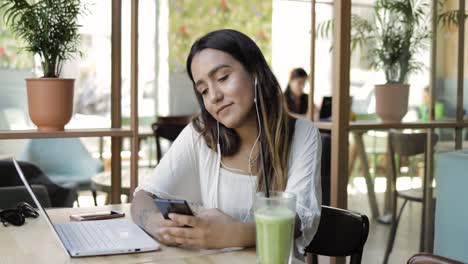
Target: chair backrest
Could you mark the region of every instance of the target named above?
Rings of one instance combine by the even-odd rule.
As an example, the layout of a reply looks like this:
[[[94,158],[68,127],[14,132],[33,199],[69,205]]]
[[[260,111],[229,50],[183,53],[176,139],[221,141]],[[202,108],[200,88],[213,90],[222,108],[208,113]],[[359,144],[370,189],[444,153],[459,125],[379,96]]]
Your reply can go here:
[[[340,257],[351,256],[350,263],[354,264],[361,263],[363,249],[369,233],[369,221],[366,215],[361,214],[347,210],[326,206],[322,206],[320,223],[314,238],[305,250],[306,252],[320,255]]]
[[[463,264],[463,262],[459,262],[459,261],[440,256],[435,255],[427,253],[418,253],[410,258],[407,263],[408,264]]]
[[[50,201],[51,207],[72,207],[77,196],[76,187],[71,186],[67,187],[60,186],[56,184],[34,164],[22,161],[17,161],[27,181],[32,185],[41,185],[46,187]],[[0,160],[0,187],[24,186],[11,160]]]
[[[152,124],[152,129],[156,139],[156,147],[158,163],[161,158],[162,154],[159,139],[164,138],[170,141],[174,141],[181,132],[190,122],[193,116],[191,115],[185,115],[183,116],[176,116],[158,117],[157,121]]]
[[[103,164],[97,159],[93,158],[79,138],[54,138],[52,139],[33,139],[28,142],[19,160],[27,161],[36,165],[55,181],[60,183],[65,182],[83,181],[83,179],[88,179],[87,182],[90,182],[90,178],[103,170]]]
[[[423,132],[411,133],[405,133],[394,130],[389,131],[390,143],[394,153],[401,156],[412,156],[424,153],[426,152],[427,138],[427,133]],[[437,142],[437,136],[435,135],[433,139],[433,143]]]
[[[396,179],[398,172],[396,165],[395,155],[404,156],[408,157],[420,154],[426,153],[427,141],[427,132],[408,133],[404,133],[399,131],[394,130],[390,130],[389,135],[389,149],[392,174],[392,178],[391,180],[393,184],[396,184]],[[432,144],[436,144],[438,140],[437,134],[434,134],[432,138]],[[426,155],[424,159],[426,165]]]

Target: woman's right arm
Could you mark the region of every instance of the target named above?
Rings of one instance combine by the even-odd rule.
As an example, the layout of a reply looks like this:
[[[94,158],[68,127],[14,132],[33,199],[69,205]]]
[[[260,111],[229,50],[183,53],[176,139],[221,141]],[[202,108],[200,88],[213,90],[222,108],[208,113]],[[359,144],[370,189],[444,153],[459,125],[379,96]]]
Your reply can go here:
[[[156,196],[148,192],[142,190],[135,193],[131,206],[131,215],[133,220],[138,226],[144,230],[150,235],[162,243],[169,246],[179,245],[170,239],[166,239],[159,234],[167,227],[178,227],[179,225],[172,221],[164,219],[162,215],[159,210],[155,204],[154,200]]]
[[[161,235],[161,231],[168,227],[179,227],[174,221],[164,219],[154,201],[156,195],[165,198],[177,198],[197,203],[201,201],[200,183],[197,164],[197,153],[193,144],[195,136],[192,126],[188,125],[181,133],[173,143],[170,148],[160,161],[151,176],[142,181],[138,187],[139,191],[135,192],[131,207],[131,212],[133,221],[150,235],[166,245],[175,245],[175,243],[166,239]]]

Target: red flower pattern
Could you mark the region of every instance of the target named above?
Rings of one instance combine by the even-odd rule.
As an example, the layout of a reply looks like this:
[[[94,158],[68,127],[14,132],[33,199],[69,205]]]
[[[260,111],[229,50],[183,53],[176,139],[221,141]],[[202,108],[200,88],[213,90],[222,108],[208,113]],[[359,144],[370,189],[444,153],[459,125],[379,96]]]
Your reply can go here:
[[[266,38],[266,33],[262,30],[258,32],[258,35],[259,39],[264,40],[266,40],[267,36]]]
[[[226,10],[230,9],[229,8],[227,0],[221,0],[220,5],[221,9]]]
[[[178,31],[180,35],[188,35],[187,29],[187,25],[185,24],[183,24],[179,29]]]

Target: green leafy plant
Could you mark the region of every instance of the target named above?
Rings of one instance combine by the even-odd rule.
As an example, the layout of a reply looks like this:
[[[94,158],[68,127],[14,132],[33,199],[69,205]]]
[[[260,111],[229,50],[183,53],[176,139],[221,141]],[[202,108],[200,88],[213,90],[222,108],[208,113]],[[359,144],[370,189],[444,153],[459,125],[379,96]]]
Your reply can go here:
[[[365,18],[355,14],[351,15],[351,48],[353,51],[358,48],[363,51],[367,49],[364,56],[369,61],[371,66],[381,70],[385,73],[387,83],[406,83],[409,75],[425,68],[423,64],[415,59],[416,55],[429,49],[429,42],[432,36],[432,21],[429,15],[432,11],[428,0],[376,0],[373,10],[373,14],[371,18]],[[441,27],[445,27],[449,25],[458,25],[458,10],[442,12],[438,17],[438,23]],[[317,34],[320,37],[329,37],[333,29],[333,21],[330,20],[318,25]],[[444,2],[440,1],[437,8],[442,11],[444,7]]]
[[[20,48],[24,43],[18,40],[17,40],[11,32],[7,29],[3,19],[0,19],[0,69],[33,69],[33,57],[27,55],[29,54],[19,52]],[[2,10],[0,10],[0,17],[4,17]]]
[[[267,60],[271,63],[272,1],[258,0],[210,0],[206,1],[194,0],[168,0],[169,8],[169,32],[168,36],[170,49],[169,54],[169,65],[171,72],[183,72],[185,69],[185,61],[191,46],[194,41],[205,34],[211,31],[224,28],[228,28],[238,30],[246,34],[254,40],[259,46]]]
[[[84,13],[80,0],[0,0],[0,9],[4,10],[5,14],[4,18],[5,22],[17,37],[25,42],[25,50],[40,56],[44,77],[55,78],[59,77],[64,61],[73,57],[78,51],[80,37],[79,32],[78,16]]]

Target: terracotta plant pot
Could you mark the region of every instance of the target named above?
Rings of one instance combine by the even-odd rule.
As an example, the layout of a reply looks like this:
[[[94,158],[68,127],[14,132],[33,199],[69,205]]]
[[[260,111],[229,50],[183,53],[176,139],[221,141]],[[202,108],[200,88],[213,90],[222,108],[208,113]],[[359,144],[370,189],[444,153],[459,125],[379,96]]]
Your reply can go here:
[[[32,78],[26,79],[28,100],[29,112],[30,117],[33,123],[37,126],[39,131],[63,131],[65,124],[67,124],[71,118],[73,110],[73,95],[74,79],[50,78]]]
[[[376,109],[376,114],[381,118],[382,122],[400,122],[406,114],[408,109],[409,85],[403,84],[393,83],[391,84],[375,85]]]

